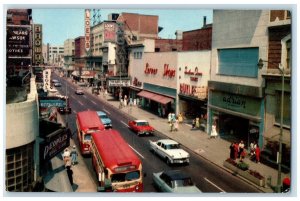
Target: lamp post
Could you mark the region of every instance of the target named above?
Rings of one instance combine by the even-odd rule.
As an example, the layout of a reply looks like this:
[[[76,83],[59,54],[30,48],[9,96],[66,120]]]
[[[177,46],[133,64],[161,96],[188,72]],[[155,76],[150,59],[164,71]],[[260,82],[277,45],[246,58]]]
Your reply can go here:
[[[282,153],[282,147],[283,129],[283,120],[284,98],[284,69],[282,65],[280,63],[278,67],[278,68],[281,74],[281,82],[282,80],[281,89],[281,102],[280,119],[280,126],[279,143],[279,148],[277,162],[278,160],[278,168],[277,185],[277,192],[281,192],[281,184],[282,186],[281,177],[281,171]],[[262,68],[263,66],[263,62],[274,64],[274,63],[260,59],[258,64],[257,64],[259,68]]]

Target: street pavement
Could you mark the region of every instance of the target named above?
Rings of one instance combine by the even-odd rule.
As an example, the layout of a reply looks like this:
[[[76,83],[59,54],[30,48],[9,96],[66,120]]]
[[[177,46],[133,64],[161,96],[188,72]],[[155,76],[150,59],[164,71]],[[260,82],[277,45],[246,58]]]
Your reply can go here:
[[[232,173],[230,170],[223,166],[223,162],[229,157],[230,149],[229,151],[230,142],[222,139],[221,138],[211,139],[208,134],[201,130],[194,130],[189,123],[181,123],[177,132],[170,132],[170,128],[166,118],[161,118],[158,116],[142,109],[137,106],[127,106],[119,109],[119,101],[115,99],[109,94],[105,97],[101,92],[98,97],[112,106],[117,108],[128,116],[133,119],[143,119],[148,121],[156,130],[158,132],[164,135],[168,138],[172,139],[180,143],[184,147],[223,169]],[[238,175],[236,175],[263,192],[270,193],[275,192],[271,186],[276,186],[278,171],[261,163],[256,163],[250,160],[247,156],[244,160],[249,165],[249,169],[254,170],[258,172],[265,177],[266,181],[265,186],[261,187]],[[72,167],[74,178],[73,192],[95,192],[96,186],[92,179],[87,179],[85,174],[80,174],[83,172],[89,172],[85,166],[83,160],[79,154],[79,164]],[[86,87],[85,91],[92,94],[92,87]],[[290,174],[285,174],[283,172],[281,178],[290,177]],[[70,78],[68,78],[68,83],[73,84]],[[71,145],[75,144],[72,140]],[[272,178],[270,180],[266,178]]]

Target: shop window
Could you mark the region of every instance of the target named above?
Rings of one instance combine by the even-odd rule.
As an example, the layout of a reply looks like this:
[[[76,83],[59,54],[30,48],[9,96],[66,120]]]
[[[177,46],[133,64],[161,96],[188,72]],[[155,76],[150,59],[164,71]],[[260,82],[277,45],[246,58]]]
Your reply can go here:
[[[259,54],[258,48],[235,48],[231,49],[219,49],[218,52],[218,58],[219,66],[218,73],[222,75],[236,76],[247,77],[253,77],[253,78],[257,77],[258,71],[257,65],[258,57],[258,52]]]
[[[291,107],[290,93],[285,92],[284,95],[283,112],[283,125],[286,127],[290,127],[291,123]],[[281,91],[278,91],[276,94],[277,104],[275,118],[276,125],[280,125],[281,111]]]

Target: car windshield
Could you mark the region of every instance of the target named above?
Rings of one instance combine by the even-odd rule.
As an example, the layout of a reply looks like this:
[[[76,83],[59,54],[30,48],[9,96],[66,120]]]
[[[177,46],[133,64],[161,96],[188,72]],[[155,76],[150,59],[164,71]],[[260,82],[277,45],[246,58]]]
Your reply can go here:
[[[168,144],[167,146],[166,144],[166,149],[179,149],[180,148],[179,144]]]
[[[177,187],[181,187],[192,186],[194,185],[191,179],[192,178],[187,178],[179,180],[175,180],[171,183],[173,183],[173,186]]]
[[[108,118],[107,115],[103,114],[101,114],[100,117],[102,119],[107,119]]]
[[[137,122],[137,125],[140,126],[148,126],[150,124],[147,122]]]
[[[131,181],[136,180],[140,178],[140,172],[138,171],[132,171],[134,172],[120,173],[111,175],[111,179],[112,183],[121,182],[127,181]]]

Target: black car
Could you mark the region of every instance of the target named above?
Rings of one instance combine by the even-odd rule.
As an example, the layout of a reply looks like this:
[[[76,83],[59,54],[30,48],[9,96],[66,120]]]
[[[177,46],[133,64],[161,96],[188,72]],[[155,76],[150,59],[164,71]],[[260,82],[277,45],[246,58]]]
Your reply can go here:
[[[277,169],[278,169],[278,165],[276,156],[274,156],[270,150],[266,149],[266,150],[261,151],[260,158],[260,162],[272,168]],[[291,172],[290,171],[290,164],[287,162],[282,161],[281,168],[282,172],[287,173]]]

